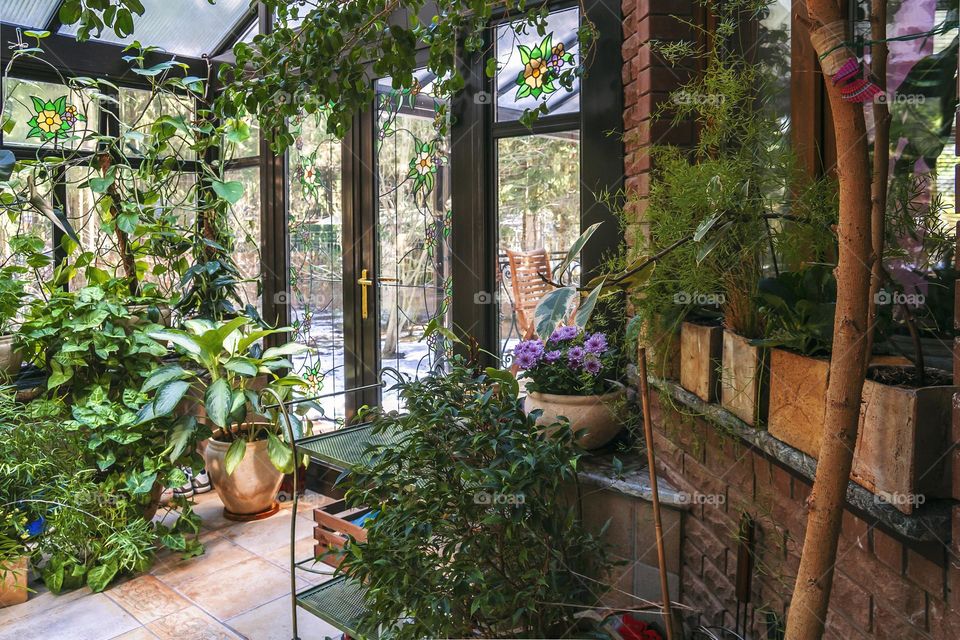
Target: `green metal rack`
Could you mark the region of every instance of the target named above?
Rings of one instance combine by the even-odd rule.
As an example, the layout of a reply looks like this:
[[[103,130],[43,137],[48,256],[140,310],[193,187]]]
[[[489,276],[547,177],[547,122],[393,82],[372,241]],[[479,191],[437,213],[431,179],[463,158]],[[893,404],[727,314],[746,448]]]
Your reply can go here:
[[[345,632],[354,638],[366,638],[370,640],[377,640],[377,632],[365,633],[360,632],[360,624],[367,611],[364,595],[366,589],[361,584],[344,576],[340,576],[296,594],[296,602],[298,606]]]

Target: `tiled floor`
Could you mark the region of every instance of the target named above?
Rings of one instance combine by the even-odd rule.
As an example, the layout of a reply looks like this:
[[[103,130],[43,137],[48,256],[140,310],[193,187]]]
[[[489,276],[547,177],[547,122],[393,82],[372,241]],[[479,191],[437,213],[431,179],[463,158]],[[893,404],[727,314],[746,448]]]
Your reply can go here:
[[[96,595],[85,589],[54,596],[40,584],[30,584],[38,593],[32,593],[27,603],[0,610],[0,640],[44,639],[49,640],[291,640],[289,546],[292,511],[289,507],[266,520],[249,523],[234,523],[222,518],[220,501],[213,491],[196,497],[196,510],[203,520],[204,555],[185,561],[170,553],[159,558],[149,574],[127,579]],[[297,517],[297,559],[308,557],[313,547],[311,510],[321,498],[308,496]],[[302,640],[320,640],[341,635],[334,628],[302,610],[298,612],[299,635]],[[321,575],[298,571],[298,589],[327,578]],[[318,564],[316,569],[331,571],[329,567]]]

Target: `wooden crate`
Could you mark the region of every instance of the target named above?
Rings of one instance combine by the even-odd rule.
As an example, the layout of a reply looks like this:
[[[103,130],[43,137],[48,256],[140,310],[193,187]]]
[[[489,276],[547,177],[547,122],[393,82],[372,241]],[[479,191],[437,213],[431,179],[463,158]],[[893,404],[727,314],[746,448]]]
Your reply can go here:
[[[681,327],[680,352],[681,357],[680,374],[681,386],[696,395],[705,402],[715,402],[718,397],[720,368],[721,364],[723,331],[721,327],[702,325],[684,321]]]
[[[350,522],[369,513],[371,509],[363,508],[346,508],[344,500],[337,500],[314,510],[314,519],[317,524],[314,528],[315,548],[315,557],[326,564],[336,567],[342,562],[342,556],[340,552],[345,546],[349,538],[365,543],[367,536],[366,529]]]

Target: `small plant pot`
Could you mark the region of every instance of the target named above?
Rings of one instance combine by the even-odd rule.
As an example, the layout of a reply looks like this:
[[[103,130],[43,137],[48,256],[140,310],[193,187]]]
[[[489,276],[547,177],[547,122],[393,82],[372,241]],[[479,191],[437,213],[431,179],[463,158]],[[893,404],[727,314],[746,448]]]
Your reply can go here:
[[[12,377],[19,374],[23,360],[23,356],[21,352],[15,348],[14,341],[15,339],[14,335],[0,335],[0,371],[8,377]]]
[[[766,421],[769,399],[769,354],[768,349],[751,345],[747,339],[728,330],[724,330],[722,350],[721,405],[749,425],[759,426]]]
[[[864,385],[859,430],[851,478],[903,512],[909,514],[929,498],[949,498],[949,457],[942,454],[949,450],[952,400],[960,387],[948,385],[913,388],[886,384],[868,378]]]
[[[129,328],[144,321],[153,321],[150,317],[150,305],[140,304],[128,306],[128,310],[131,315],[129,319]],[[156,319],[156,323],[166,327],[172,327],[172,308],[167,304],[157,304],[155,305],[157,315]]]
[[[210,476],[213,486],[224,505],[224,517],[236,521],[245,521],[261,519],[271,516],[279,510],[279,505],[276,499],[283,475],[271,462],[267,452],[267,440],[246,443],[246,455],[231,475],[227,475],[225,467],[225,457],[231,443],[210,438],[203,454],[207,471]]]
[[[681,357],[680,338],[675,334],[665,334],[659,336],[646,346],[647,350],[647,364],[649,373],[658,378],[670,380],[679,380],[681,373]]]
[[[549,428],[564,417],[570,422],[572,431],[587,430],[578,436],[577,444],[587,450],[600,448],[612,440],[622,428],[623,422],[616,413],[616,405],[625,397],[625,389],[602,395],[574,396],[532,392],[527,395],[525,403],[525,410],[528,414],[538,409],[543,411],[536,423],[547,428],[548,433],[554,430]]]
[[[680,341],[680,380],[681,386],[706,402],[715,402],[718,397],[723,341],[723,331],[721,327],[704,325],[684,321],[681,326]]]
[[[818,457],[826,408],[826,398],[830,365],[830,361],[801,355],[780,349],[772,349],[770,355],[770,380],[768,422],[768,431],[776,438],[813,457]]]
[[[28,588],[29,566],[29,556],[21,556],[0,566],[0,608],[24,603],[28,600],[29,594]]]

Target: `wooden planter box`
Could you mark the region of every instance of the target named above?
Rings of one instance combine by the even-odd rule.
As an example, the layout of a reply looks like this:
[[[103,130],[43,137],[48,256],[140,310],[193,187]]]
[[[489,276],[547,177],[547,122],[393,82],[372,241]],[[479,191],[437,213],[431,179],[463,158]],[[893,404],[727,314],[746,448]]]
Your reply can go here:
[[[675,333],[665,333],[651,340],[649,344],[645,345],[647,350],[647,367],[650,374],[658,378],[672,380],[680,380],[681,359],[680,336]]]
[[[945,455],[950,446],[952,396],[960,390],[958,386],[934,386],[918,388],[895,387],[867,379],[864,386],[858,437],[851,476],[853,480],[882,497],[894,507],[908,514],[925,501],[934,498],[949,497],[949,456]]]
[[[724,329],[722,347],[721,405],[751,426],[759,426],[766,421],[769,397],[769,349],[750,345],[748,339]]]
[[[770,380],[768,422],[768,429],[771,435],[813,457],[818,457],[826,406],[826,395],[829,376],[829,361],[805,356],[774,348],[770,354]]]
[[[682,387],[696,395],[705,402],[715,402],[718,396],[723,336],[722,327],[702,325],[684,321],[681,326],[680,343],[680,382]]]
[[[340,553],[350,537],[362,543],[367,540],[367,534],[364,528],[351,522],[369,513],[370,509],[347,509],[343,500],[337,500],[314,510],[314,519],[317,524],[314,529],[314,537],[317,541],[314,548],[317,560],[334,567],[340,566],[343,558]]]
[[[28,586],[29,566],[29,556],[23,556],[0,568],[0,608],[19,604],[26,602],[29,596]]]

